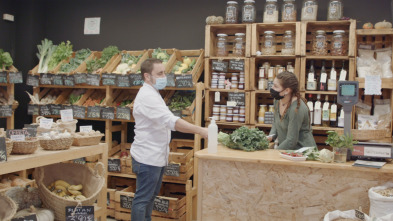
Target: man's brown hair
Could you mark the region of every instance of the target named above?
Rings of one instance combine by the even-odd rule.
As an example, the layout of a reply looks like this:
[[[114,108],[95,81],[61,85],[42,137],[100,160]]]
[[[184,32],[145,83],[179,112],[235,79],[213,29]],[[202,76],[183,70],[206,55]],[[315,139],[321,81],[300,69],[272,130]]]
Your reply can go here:
[[[141,64],[141,72],[144,82],[145,80],[144,72],[145,73],[147,73],[151,75],[154,65],[155,64],[160,64],[163,62],[160,59],[150,58],[146,60]]]

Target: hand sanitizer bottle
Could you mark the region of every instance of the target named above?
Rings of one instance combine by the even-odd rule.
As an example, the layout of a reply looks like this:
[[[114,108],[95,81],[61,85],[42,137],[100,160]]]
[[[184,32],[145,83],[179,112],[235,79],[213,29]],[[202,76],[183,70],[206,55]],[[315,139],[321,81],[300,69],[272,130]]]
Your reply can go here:
[[[211,122],[211,123],[208,127],[208,153],[217,153],[218,137],[218,128],[216,124],[214,119],[211,117],[210,116]]]

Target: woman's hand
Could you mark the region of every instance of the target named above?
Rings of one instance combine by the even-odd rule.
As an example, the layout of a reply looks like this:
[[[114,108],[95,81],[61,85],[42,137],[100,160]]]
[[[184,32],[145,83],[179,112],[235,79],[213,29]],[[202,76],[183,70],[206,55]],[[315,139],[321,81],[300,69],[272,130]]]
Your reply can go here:
[[[269,142],[272,142],[273,138],[273,136],[269,136],[267,137]]]

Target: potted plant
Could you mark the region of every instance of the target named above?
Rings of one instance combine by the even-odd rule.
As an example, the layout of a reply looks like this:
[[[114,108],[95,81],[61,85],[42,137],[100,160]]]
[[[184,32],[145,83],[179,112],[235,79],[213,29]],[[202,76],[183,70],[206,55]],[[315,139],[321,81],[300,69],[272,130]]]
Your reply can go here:
[[[346,134],[340,135],[334,131],[329,131],[327,132],[328,136],[327,139],[325,143],[330,146],[333,147],[334,157],[334,161],[338,163],[345,163],[347,159],[347,155],[348,149],[353,150],[353,144],[359,143],[357,142],[359,141],[354,141],[352,135],[344,135]]]

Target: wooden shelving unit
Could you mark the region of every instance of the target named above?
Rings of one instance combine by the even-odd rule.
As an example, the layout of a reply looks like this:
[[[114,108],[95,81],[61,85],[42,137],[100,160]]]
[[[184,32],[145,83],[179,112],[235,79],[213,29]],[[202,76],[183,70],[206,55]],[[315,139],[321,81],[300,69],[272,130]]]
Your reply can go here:
[[[15,96],[15,84],[13,83],[9,83],[11,82],[10,73],[14,73],[18,72],[18,69],[13,66],[11,66],[8,70],[4,71],[7,75],[5,81],[6,79],[7,83],[0,83],[0,92],[2,92],[8,100],[11,97],[15,99],[14,94]],[[6,129],[14,129],[15,113],[16,108],[19,106],[18,100],[17,102],[16,99],[12,105],[11,104],[12,112],[11,116],[1,117],[0,118],[5,118],[6,120],[5,130]]]

